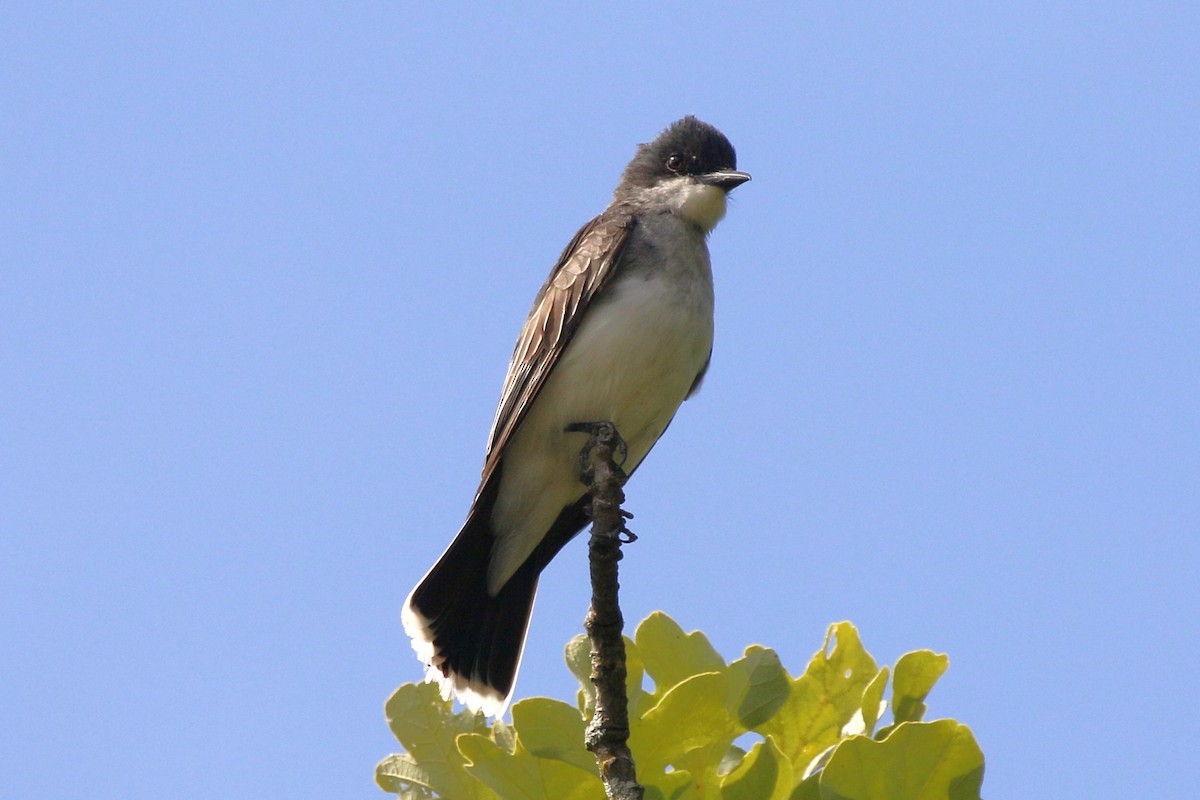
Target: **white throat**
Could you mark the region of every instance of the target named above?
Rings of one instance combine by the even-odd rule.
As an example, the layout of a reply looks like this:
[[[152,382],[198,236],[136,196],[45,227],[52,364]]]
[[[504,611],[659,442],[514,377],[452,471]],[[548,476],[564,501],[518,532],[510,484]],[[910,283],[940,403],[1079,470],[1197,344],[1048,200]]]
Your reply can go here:
[[[664,181],[652,188],[641,190],[639,199],[648,206],[667,207],[677,216],[708,234],[724,216],[726,212],[726,191],[716,186],[702,183],[694,178],[685,176],[677,176]]]
[[[712,230],[725,215],[727,192],[716,186],[689,181],[679,192],[680,200],[677,213],[685,220],[700,227],[706,233]]]

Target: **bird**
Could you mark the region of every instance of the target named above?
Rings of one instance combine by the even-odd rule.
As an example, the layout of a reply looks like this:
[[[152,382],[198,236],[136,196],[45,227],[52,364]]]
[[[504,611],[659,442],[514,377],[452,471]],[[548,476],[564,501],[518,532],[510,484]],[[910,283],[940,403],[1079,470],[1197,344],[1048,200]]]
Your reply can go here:
[[[444,700],[452,695],[469,709],[500,718],[512,699],[541,571],[588,522],[590,495],[581,480],[580,454],[589,437],[571,426],[591,421],[611,421],[625,445],[624,469],[631,476],[671,422],[681,403],[698,390],[712,354],[714,293],[707,237],[725,214],[728,193],[752,178],[737,169],[735,148],[717,128],[690,115],[671,124],[649,143],[639,145],[621,176],[609,205],[580,229],[565,247],[538,294],[518,337],[489,434],[481,479],[466,520],[450,545],[405,599],[401,621],[429,681],[438,684]]]

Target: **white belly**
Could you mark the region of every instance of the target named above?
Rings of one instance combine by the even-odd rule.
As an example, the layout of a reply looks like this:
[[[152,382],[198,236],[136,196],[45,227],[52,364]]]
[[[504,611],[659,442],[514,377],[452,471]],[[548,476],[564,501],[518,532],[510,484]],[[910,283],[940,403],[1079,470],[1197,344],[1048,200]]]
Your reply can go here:
[[[612,421],[629,447],[625,472],[633,472],[666,428],[709,356],[713,334],[711,284],[707,280],[679,283],[679,276],[624,276],[603,303],[589,308],[581,325],[505,450],[501,483],[491,522],[497,538],[489,573],[489,591],[494,594],[530,554],[564,508],[578,500],[586,490],[579,480],[578,458],[588,436],[563,430],[573,422]]]

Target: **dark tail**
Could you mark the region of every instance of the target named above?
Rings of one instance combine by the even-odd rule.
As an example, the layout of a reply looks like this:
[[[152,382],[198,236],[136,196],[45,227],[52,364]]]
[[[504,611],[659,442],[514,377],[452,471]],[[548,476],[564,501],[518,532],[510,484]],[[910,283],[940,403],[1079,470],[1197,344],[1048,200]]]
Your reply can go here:
[[[487,577],[494,539],[489,519],[500,482],[497,469],[479,494],[469,516],[452,544],[409,596],[402,612],[403,623],[418,656],[430,668],[426,678],[440,683],[444,697],[453,694],[467,706],[499,718],[510,703],[521,658],[540,573],[558,551],[586,524],[586,497],[564,509],[546,536],[495,596],[489,595]]]

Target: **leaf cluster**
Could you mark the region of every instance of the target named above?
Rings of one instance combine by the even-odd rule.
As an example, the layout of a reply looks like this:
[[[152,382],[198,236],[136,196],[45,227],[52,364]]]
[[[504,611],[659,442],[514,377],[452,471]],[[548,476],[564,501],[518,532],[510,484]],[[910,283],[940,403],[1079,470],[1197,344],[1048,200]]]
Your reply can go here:
[[[969,800],[979,799],[984,767],[983,755],[968,728],[950,719],[924,722],[926,696],[948,666],[948,657],[924,650],[907,653],[892,668],[876,666],[850,622],[834,623],[802,675],[794,677],[783,668],[775,651],[755,645],[728,665],[701,632],[686,633],[669,616],[657,611],[639,625],[632,640],[626,638],[631,747],[648,800]],[[379,786],[405,800],[444,798],[458,800],[599,800],[605,796],[593,756],[583,746],[584,729],[594,706],[588,640],[579,635],[566,646],[566,661],[581,686],[575,706],[547,698],[530,698],[513,705],[512,722],[487,725],[481,713],[456,713],[431,684],[405,684],[387,701],[388,724],[407,752],[386,757],[375,769]],[[892,722],[879,724],[890,706]]]

